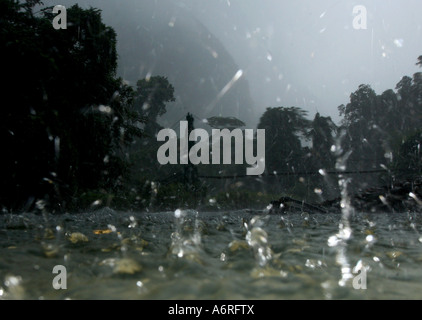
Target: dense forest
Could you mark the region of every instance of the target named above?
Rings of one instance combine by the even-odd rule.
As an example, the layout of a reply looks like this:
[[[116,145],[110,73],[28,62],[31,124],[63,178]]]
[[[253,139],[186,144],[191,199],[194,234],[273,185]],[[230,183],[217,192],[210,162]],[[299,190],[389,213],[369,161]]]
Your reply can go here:
[[[266,129],[266,171],[260,177],[245,177],[245,165],[160,165],[156,157],[159,146],[156,136],[161,127],[158,118],[167,112],[168,103],[175,100],[175,89],[165,76],[156,75],[139,80],[133,88],[117,75],[116,31],[102,22],[101,11],[95,8],[83,9],[76,5],[67,9],[67,30],[56,30],[51,26],[54,16],[50,7],[35,13],[34,7],[40,4],[39,0],[24,1],[4,0],[0,3],[0,41],[4,78],[0,124],[0,139],[3,149],[0,188],[0,204],[4,211],[21,211],[46,208],[54,212],[79,211],[100,206],[138,210],[165,210],[180,207],[199,207],[216,208],[264,206],[271,199],[284,195],[313,202],[336,198],[338,194],[337,173],[351,176],[353,192],[376,186],[390,186],[396,182],[413,181],[421,177],[422,72],[403,77],[394,88],[378,94],[368,85],[362,84],[351,94],[349,103],[338,107],[342,122],[336,125],[330,117],[317,114],[310,120],[307,112],[297,107],[269,107],[260,117],[257,129]],[[203,120],[190,117],[191,125]],[[422,66],[422,56],[416,63]]]

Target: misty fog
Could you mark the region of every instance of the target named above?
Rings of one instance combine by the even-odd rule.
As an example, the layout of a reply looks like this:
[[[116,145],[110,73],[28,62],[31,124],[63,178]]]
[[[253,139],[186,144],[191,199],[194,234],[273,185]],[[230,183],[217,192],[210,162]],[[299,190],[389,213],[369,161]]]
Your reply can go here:
[[[240,116],[250,126],[255,126],[266,107],[285,106],[295,106],[308,110],[310,118],[317,112],[339,121],[337,106],[347,102],[350,95],[360,84],[369,84],[379,94],[395,85],[404,75],[411,75],[418,70],[414,63],[421,52],[421,26],[418,15],[422,8],[422,4],[418,0],[395,1],[376,0],[368,2],[326,0],[312,1],[294,1],[184,0],[100,1],[91,0],[78,3],[83,7],[96,7],[102,9],[104,21],[115,29],[118,35],[119,75],[132,82],[149,74],[163,74],[175,81],[178,112],[169,112],[167,117],[180,119],[180,111],[190,111],[213,106],[213,100],[239,69],[243,71],[242,80],[230,90],[236,93],[236,98],[227,94],[212,114]],[[353,29],[353,7],[363,4],[367,10],[367,28],[358,30]],[[196,76],[207,85],[212,84],[215,95],[201,99],[195,86]],[[76,1],[62,1],[63,5],[71,6]],[[55,1],[44,1],[45,5],[56,5]],[[185,62],[182,69],[177,68],[181,61]],[[212,63],[213,58],[217,65],[203,66]]]
[[[217,301],[249,299],[421,299],[422,215],[422,31],[420,19],[421,0],[119,0],[0,0],[0,46],[4,79],[0,120],[0,139],[3,148],[0,189],[0,300],[31,299],[141,299],[157,314],[200,314],[202,309],[183,308],[182,303],[155,308],[150,300],[217,300],[213,308],[204,306],[204,314],[237,314],[238,308]],[[262,318],[263,307],[256,311]],[[70,277],[67,289],[67,267]]]

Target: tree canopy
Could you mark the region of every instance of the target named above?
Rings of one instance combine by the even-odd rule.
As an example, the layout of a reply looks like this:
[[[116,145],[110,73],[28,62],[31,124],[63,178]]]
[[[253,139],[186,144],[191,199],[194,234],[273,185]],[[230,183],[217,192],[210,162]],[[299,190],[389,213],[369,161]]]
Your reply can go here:
[[[119,193],[124,199],[135,199],[134,204],[166,200],[173,203],[193,203],[177,197],[180,193],[187,197],[192,196],[192,189],[183,188],[179,173],[188,169],[180,165],[170,168],[162,166],[156,161],[156,153],[159,146],[155,136],[161,128],[158,121],[175,99],[175,89],[165,76],[155,75],[140,79],[133,88],[116,75],[117,62],[116,35],[114,29],[103,23],[100,10],[94,8],[84,9],[76,5],[67,9],[67,30],[55,30],[52,25],[54,15],[51,8],[45,8],[35,14],[34,7],[42,3],[38,0],[17,1],[3,0],[0,4],[0,49],[2,53],[3,89],[3,102],[0,111],[0,137],[4,150],[0,186],[0,204],[11,210],[26,210],[33,207],[37,200],[44,199],[55,209],[77,208],[82,195],[101,193],[112,197]],[[350,96],[349,102],[338,107],[342,119],[338,127],[330,118],[317,113],[312,120],[308,119],[308,112],[298,107],[268,107],[259,120],[258,129],[265,129],[266,171],[263,178],[265,189],[274,192],[304,196],[315,193],[331,197],[337,186],[320,174],[321,170],[335,174],[338,156],[331,151],[340,146],[347,156],[347,170],[356,173],[352,181],[360,188],[379,183],[387,184],[386,177],[388,171],[388,179],[409,179],[420,176],[421,164],[422,90],[422,73],[418,72],[411,77],[405,75],[394,88],[378,94],[367,84],[362,84]],[[207,118],[211,128],[241,128],[246,124],[232,116]],[[239,167],[198,166],[198,175],[238,175]],[[210,189],[226,188],[230,183],[207,183]],[[194,192],[205,191],[204,182]],[[238,181],[229,186],[248,186]],[[422,55],[416,64],[422,67]],[[172,181],[160,186],[158,181]],[[374,171],[368,175],[359,174],[366,171]]]
[[[4,156],[6,165],[1,167],[2,177],[0,195],[2,202],[11,207],[19,207],[29,199],[29,205],[46,195],[61,205],[72,201],[75,195],[92,188],[112,189],[117,187],[128,166],[122,154],[125,145],[131,142],[134,136],[141,136],[140,123],[142,119],[133,107],[134,91],[116,77],[117,56],[116,51],[116,33],[102,22],[100,9],[82,9],[77,4],[67,10],[68,26],[66,30],[55,30],[52,26],[53,15],[51,8],[46,8],[37,16],[33,14],[33,8],[40,1],[28,1],[21,3],[10,0],[1,1],[0,20],[0,49],[3,54],[4,76],[7,80],[3,88],[5,102],[0,110],[1,139],[7,152]]]
[[[159,130],[160,126],[158,126],[157,121],[158,117],[166,113],[166,104],[175,101],[174,92],[174,87],[169,82],[167,78],[162,76],[153,76],[146,79],[137,80],[137,86],[135,98],[135,109],[146,119],[146,126],[145,131],[152,136]]]

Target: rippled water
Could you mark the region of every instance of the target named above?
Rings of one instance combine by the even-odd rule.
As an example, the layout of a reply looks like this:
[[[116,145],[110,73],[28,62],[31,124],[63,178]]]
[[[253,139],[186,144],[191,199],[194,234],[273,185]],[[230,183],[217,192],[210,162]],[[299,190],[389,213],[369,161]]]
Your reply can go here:
[[[209,212],[183,211],[151,213],[117,212],[110,209],[102,209],[92,213],[55,215],[36,215],[32,213],[18,215],[0,214],[0,299],[422,299],[422,219],[419,213],[372,214],[355,213],[350,216],[351,238],[339,241],[340,214],[300,214],[270,215],[246,210],[213,213]],[[52,280],[62,277],[60,283],[66,285],[66,289],[54,289]],[[64,266],[66,272],[52,272],[56,265]]]

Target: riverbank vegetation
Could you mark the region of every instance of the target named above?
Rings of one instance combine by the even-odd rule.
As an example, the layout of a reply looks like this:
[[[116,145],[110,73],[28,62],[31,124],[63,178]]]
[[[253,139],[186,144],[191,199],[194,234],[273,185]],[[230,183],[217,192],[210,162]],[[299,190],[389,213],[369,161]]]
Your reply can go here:
[[[422,73],[403,77],[394,88],[378,94],[368,85],[362,84],[350,96],[350,101],[337,109],[342,119],[338,125],[329,117],[318,113],[311,119],[306,111],[297,107],[268,107],[259,120],[257,129],[266,129],[266,170],[258,177],[245,176],[246,165],[160,165],[156,157],[159,146],[156,135],[161,128],[158,120],[176,98],[175,88],[163,75],[152,75],[132,86],[116,75],[117,59],[115,30],[103,23],[100,9],[83,9],[76,5],[67,9],[67,30],[54,30],[52,7],[34,12],[40,1],[25,1],[3,0],[0,5],[0,46],[3,62],[3,102],[0,111],[0,137],[3,149],[0,188],[0,204],[5,212],[25,211],[47,206],[51,212],[81,211],[104,206],[128,210],[173,210],[180,207],[213,210],[233,208],[263,208],[273,199],[286,196],[312,203],[322,202],[339,196],[337,178],[339,173],[351,178],[350,191],[357,193],[374,186],[393,186],[396,182],[413,181],[421,177],[422,107]],[[416,63],[422,65],[422,56]]]

